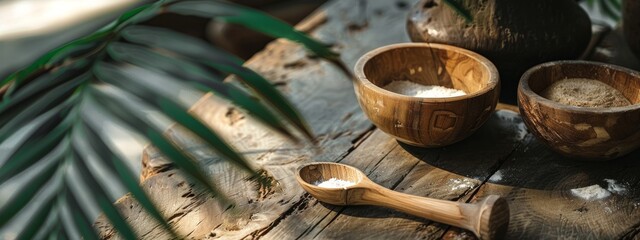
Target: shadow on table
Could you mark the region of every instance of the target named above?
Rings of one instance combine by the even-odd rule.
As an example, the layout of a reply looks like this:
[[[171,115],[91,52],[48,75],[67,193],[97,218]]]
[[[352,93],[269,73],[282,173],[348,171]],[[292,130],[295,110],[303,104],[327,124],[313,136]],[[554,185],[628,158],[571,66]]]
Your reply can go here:
[[[596,162],[587,162],[568,159],[554,152],[528,132],[519,115],[511,111],[501,110],[493,114],[486,124],[474,134],[465,140],[446,147],[430,149],[415,147],[400,143],[401,147],[416,157],[425,156],[421,160],[435,167],[467,177],[502,185],[545,190],[562,190],[599,184],[604,187],[610,181],[629,186],[637,186],[640,182],[640,150],[612,161]]]
[[[324,206],[324,207],[333,211],[338,212],[342,215],[345,215],[353,217],[366,218],[371,218],[384,219],[395,218],[408,219],[414,221],[419,221],[426,223],[430,223],[431,221],[427,219],[414,216],[395,210],[388,208],[376,206],[364,205],[354,205],[345,207],[341,206],[338,206],[322,202],[319,203]]]

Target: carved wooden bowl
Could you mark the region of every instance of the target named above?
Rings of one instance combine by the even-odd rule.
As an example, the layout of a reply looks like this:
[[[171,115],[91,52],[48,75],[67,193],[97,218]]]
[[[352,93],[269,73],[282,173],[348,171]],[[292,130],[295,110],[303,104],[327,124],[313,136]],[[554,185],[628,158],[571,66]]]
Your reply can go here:
[[[523,74],[518,90],[519,108],[525,123],[529,129],[536,136],[554,150],[568,157],[586,160],[608,160],[627,154],[640,146],[640,73],[621,67],[600,63],[581,61],[554,61],[535,66]],[[633,105],[629,106],[608,108],[597,108],[577,107],[561,104],[544,98],[538,94],[554,82],[566,78],[585,78],[599,80],[619,90]]]
[[[440,44],[416,43],[402,43],[385,46],[371,51],[362,56],[355,65],[355,91],[360,105],[367,117],[381,130],[407,144],[424,147],[436,147],[448,145],[466,138],[483,125],[495,108],[499,94],[499,76],[495,67],[490,61],[478,54],[461,48]],[[426,98],[403,95],[382,89],[393,80],[407,80],[426,85],[438,85],[465,91],[467,95],[463,96],[442,98]]]

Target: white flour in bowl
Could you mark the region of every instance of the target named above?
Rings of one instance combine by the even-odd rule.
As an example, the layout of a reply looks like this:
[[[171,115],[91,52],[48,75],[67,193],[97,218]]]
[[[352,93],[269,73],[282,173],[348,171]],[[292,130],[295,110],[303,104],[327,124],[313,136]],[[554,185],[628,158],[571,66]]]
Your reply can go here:
[[[425,85],[419,84],[411,81],[403,80],[400,81],[393,81],[382,88],[386,89],[386,90],[405,95],[417,97],[432,98],[441,98],[461,96],[466,95],[465,91],[445,87],[436,85]]]

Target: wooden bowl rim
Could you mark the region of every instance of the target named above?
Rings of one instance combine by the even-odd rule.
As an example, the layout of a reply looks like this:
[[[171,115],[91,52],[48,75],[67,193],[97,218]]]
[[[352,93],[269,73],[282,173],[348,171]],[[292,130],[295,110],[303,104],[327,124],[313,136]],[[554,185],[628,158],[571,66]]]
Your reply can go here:
[[[410,101],[417,101],[433,103],[444,102],[451,102],[469,99],[486,94],[496,89],[499,83],[499,76],[498,71],[494,64],[482,55],[466,49],[446,44],[428,43],[396,43],[379,47],[368,52],[359,58],[354,67],[354,71],[356,76],[356,80],[363,84],[363,86],[380,94],[394,98]],[[364,72],[364,67],[370,59],[390,50],[408,47],[417,47],[430,48],[456,52],[460,53],[482,64],[489,72],[489,79],[486,87],[472,94],[467,94],[462,96],[438,98],[418,97],[410,96],[390,91],[376,85],[369,81]]]
[[[592,66],[612,69],[612,70],[625,72],[635,77],[640,81],[640,72],[616,65],[590,61],[578,60],[561,60],[557,61],[546,62],[532,67],[523,74],[520,80],[518,88],[521,92],[539,104],[552,108],[574,113],[593,114],[619,113],[631,111],[640,110],[640,103],[633,104],[628,106],[612,107],[581,107],[562,104],[543,97],[533,91],[528,84],[532,74],[544,68],[553,66],[572,65],[588,65]]]

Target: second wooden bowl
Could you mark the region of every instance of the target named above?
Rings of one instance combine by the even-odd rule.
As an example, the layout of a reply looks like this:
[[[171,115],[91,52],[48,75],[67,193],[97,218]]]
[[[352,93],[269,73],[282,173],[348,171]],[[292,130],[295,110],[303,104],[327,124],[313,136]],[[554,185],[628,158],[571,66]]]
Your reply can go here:
[[[414,43],[403,43],[385,46],[371,51],[362,56],[355,65],[356,80],[354,84],[357,97],[360,105],[366,115],[379,129],[407,144],[423,147],[435,147],[448,145],[466,138],[482,126],[494,110],[498,100],[499,90],[499,76],[495,67],[490,61],[478,54],[461,48],[442,44]],[[407,80],[426,85],[436,85],[463,90],[468,94],[464,96],[441,98],[427,98],[404,95],[385,90],[383,87],[395,80]]]
[[[556,61],[539,65],[530,69],[522,76],[518,90],[519,107],[525,123],[532,133],[554,150],[568,157],[586,160],[604,160],[616,158],[632,151],[640,146],[640,73],[621,67],[600,63],[581,61]],[[561,104],[542,97],[540,93],[554,82],[567,78],[583,78],[599,80],[620,91],[633,105],[629,106],[608,108],[596,108],[578,107]]]

